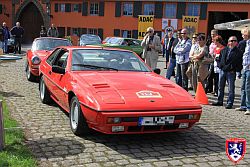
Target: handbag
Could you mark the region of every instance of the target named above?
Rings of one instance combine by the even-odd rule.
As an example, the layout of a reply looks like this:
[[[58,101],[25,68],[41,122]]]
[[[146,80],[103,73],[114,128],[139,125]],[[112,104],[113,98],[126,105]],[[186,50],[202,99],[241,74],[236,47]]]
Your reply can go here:
[[[201,62],[204,64],[212,64],[214,62],[214,58],[209,54],[206,54],[203,58]]]

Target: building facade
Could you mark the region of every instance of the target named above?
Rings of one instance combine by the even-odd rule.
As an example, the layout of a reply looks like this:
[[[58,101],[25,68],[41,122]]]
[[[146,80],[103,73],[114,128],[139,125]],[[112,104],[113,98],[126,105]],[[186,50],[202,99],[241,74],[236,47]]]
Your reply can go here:
[[[154,28],[161,35],[163,18],[172,19],[177,19],[177,29],[182,28],[182,16],[199,16],[199,21],[198,32],[208,34],[213,27],[214,24],[231,21],[250,18],[250,0],[166,0],[144,1],[136,0],[132,1],[120,0],[0,0],[0,22],[5,21],[9,27],[12,27],[16,21],[19,21],[25,30],[24,42],[29,43],[35,38],[39,36],[40,29],[41,25],[45,25],[48,28],[52,22],[57,26],[61,37],[71,35],[78,35],[85,33],[97,34],[102,38],[109,36],[124,36],[137,38],[138,34],[138,15],[154,15]],[[226,36],[235,33],[230,31],[225,31],[222,33]]]

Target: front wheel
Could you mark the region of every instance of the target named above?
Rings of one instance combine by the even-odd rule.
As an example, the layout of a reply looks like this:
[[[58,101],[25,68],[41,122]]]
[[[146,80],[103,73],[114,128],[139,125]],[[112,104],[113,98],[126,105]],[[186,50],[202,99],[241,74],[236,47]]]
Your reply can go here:
[[[83,115],[80,105],[80,104],[76,96],[75,96],[71,99],[70,106],[70,114],[69,112],[70,120],[70,125],[73,133],[78,136],[82,135],[87,134],[91,131],[90,130]]]
[[[31,70],[28,63],[26,65],[26,70],[25,68],[26,73],[26,77],[28,81],[36,81],[37,77],[32,74],[31,71]]]
[[[45,104],[48,104],[52,102],[52,98],[50,97],[50,93],[47,88],[44,82],[44,80],[43,75],[40,80],[39,86],[40,96],[41,102]]]

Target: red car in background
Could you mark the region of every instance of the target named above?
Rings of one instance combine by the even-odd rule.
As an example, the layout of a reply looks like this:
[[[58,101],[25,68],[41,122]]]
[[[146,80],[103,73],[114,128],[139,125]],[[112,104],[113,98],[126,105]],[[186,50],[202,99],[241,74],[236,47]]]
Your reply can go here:
[[[71,129],[75,135],[81,135],[89,133],[90,129],[109,134],[157,133],[162,132],[180,131],[191,128],[195,123],[199,121],[202,111],[201,107],[188,92],[171,81],[166,79],[152,71],[134,52],[125,50],[109,48],[95,47],[59,47],[41,62],[40,67],[40,84],[39,82],[40,98],[43,103],[49,103],[53,100],[62,108],[69,113]]]
[[[39,75],[39,65],[42,59],[43,59],[55,49],[56,47],[61,46],[70,46],[72,45],[70,41],[66,39],[61,38],[45,37],[40,37],[42,38],[37,38],[33,41],[31,49],[27,51],[26,55],[27,59],[26,66],[25,65],[26,76],[29,81],[36,81]]]

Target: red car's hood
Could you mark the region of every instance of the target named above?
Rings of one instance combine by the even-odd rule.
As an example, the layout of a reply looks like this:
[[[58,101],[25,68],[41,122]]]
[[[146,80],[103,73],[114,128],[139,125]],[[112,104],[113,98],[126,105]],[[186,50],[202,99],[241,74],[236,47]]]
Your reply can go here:
[[[92,73],[76,72],[74,77],[78,83],[82,86],[87,83],[89,87],[92,91],[94,97],[99,104],[99,108],[96,110],[163,110],[191,108],[200,108],[200,105],[196,103],[191,95],[183,89],[178,86],[171,81],[164,78],[154,73],[132,72],[117,72],[100,72]]]

